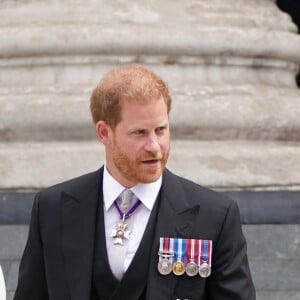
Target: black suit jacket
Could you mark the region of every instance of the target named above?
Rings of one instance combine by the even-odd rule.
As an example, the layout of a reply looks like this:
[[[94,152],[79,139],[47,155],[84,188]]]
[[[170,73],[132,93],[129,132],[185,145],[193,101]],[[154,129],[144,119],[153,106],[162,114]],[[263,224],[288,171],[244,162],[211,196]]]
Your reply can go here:
[[[246,251],[246,243],[242,233],[238,208],[234,201],[219,194],[175,175],[165,169],[160,196],[160,201],[149,267],[146,295],[147,300],[187,299],[192,300],[255,300],[255,292],[249,269]],[[97,205],[98,201],[103,201],[102,188],[103,167],[97,171],[51,187],[37,194],[34,202],[28,239],[20,265],[18,284],[14,300],[90,300],[92,280],[93,258]],[[159,241],[159,237],[170,237],[204,239],[213,240],[212,273],[208,278],[169,275],[163,276],[157,270]],[[125,294],[123,299],[127,299]]]

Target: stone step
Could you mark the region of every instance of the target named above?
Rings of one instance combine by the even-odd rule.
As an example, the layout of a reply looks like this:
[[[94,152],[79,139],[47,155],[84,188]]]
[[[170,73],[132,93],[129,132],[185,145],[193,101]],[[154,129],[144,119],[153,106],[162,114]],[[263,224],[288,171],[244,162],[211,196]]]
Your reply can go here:
[[[170,85],[173,102],[173,107],[170,118],[173,139],[217,140],[236,139],[263,140],[275,140],[296,141],[300,140],[300,90],[246,85],[238,86],[222,85],[213,87],[208,85],[199,86],[196,80],[188,79],[178,86],[179,79],[171,77]],[[18,88],[0,87],[0,141],[34,141],[95,140],[95,132],[89,110],[89,100],[92,88],[87,86],[47,87],[23,86]]]
[[[263,291],[265,292],[257,292],[257,300],[287,300],[285,299],[294,300],[300,300],[300,292],[298,291],[280,291],[272,292],[266,291],[268,292]]]
[[[251,225],[243,226],[243,230],[248,244],[248,251],[249,259],[255,285],[258,291],[277,291],[275,290],[293,292],[297,291],[296,295],[299,296],[300,292],[300,244],[299,240],[300,228],[300,224],[295,225],[261,225],[263,226]],[[290,298],[281,298],[285,300]]]
[[[298,64],[271,58],[244,57],[225,55],[208,57],[204,56],[178,55],[160,54],[155,52],[147,55],[125,53],[121,55],[88,53],[84,54],[47,55],[28,57],[22,57],[0,58],[0,88],[8,86],[14,88],[18,91],[22,86],[24,91],[31,89],[31,86],[46,92],[57,89],[63,90],[66,86],[71,85],[71,89],[76,91],[78,87],[83,88],[92,88],[107,71],[121,64],[142,64],[149,67],[159,74],[174,87],[184,85],[191,82],[197,87],[209,85],[211,90],[216,86],[235,86],[253,85],[258,86],[257,93],[266,86],[272,86],[275,90],[279,87],[287,87],[296,89],[295,76],[298,70]]]
[[[174,56],[219,56],[223,54],[230,56],[234,53],[238,57],[258,57],[268,51],[268,58],[299,63],[300,43],[296,34],[283,31],[270,30],[269,28],[248,28],[239,30],[235,27],[221,27],[211,26],[210,30],[194,24],[171,23],[155,24],[137,24],[102,24],[64,24],[47,24],[47,35],[44,34],[44,26],[29,25],[28,27],[20,26],[0,27],[0,34],[3,44],[0,50],[0,54],[2,58],[50,55],[63,55],[93,54],[120,55],[124,54],[139,55],[147,55],[152,54]],[[291,47],[286,47],[287,42]]]
[[[253,260],[261,261],[267,258],[270,262],[272,260],[274,261],[282,259],[282,260],[293,259],[297,260],[300,259],[300,242],[299,238],[300,234],[300,225],[271,225],[243,225],[243,231],[245,236],[248,242],[248,253],[249,257]],[[300,273],[300,267],[299,270]]]
[[[131,23],[135,24],[146,23],[166,23],[175,21],[178,23],[196,23],[198,24],[224,27],[224,24],[228,24],[246,27],[263,26],[277,29],[281,31],[296,31],[296,26],[292,24],[288,15],[284,14],[271,2],[259,2],[259,10],[257,10],[257,1],[231,0],[224,1],[220,0],[215,0],[211,2],[200,0],[193,2],[188,1],[156,0],[149,0],[145,3],[135,0],[131,0],[130,3],[122,2],[108,2],[104,0],[77,0],[76,2],[69,0],[63,2],[56,0],[52,1],[40,0],[27,0],[26,3],[16,3],[8,1],[1,3],[0,18],[0,25],[4,26],[8,24],[16,25],[45,24],[52,24],[61,23],[62,19],[65,24],[80,23],[89,24],[102,23],[106,24],[113,23]],[[12,13],[17,18],[9,18]],[[98,13],[99,5],[101,8],[101,14]]]
[[[171,152],[168,167],[176,173],[203,185],[215,188],[233,189],[242,188],[286,189],[291,188],[299,188],[300,176],[300,143],[252,141],[205,141],[173,140],[171,147]],[[0,143],[0,190],[38,189],[58,182],[99,168],[104,163],[104,147],[97,141],[70,142],[20,143]]]
[[[0,50],[0,57],[54,54],[102,53],[113,54],[131,53],[144,55],[154,51],[158,54],[165,53],[172,55],[177,55],[182,52],[186,55],[199,55],[210,56],[236,53],[237,56],[268,57],[262,53],[267,53],[269,57],[280,57],[284,60],[299,62],[300,44],[296,34],[296,27],[284,13],[279,10],[275,4],[270,2],[259,3],[261,9],[257,10],[257,1],[249,1],[229,2],[225,4],[219,0],[209,4],[205,1],[200,1],[192,4],[188,1],[182,1],[175,4],[169,0],[163,4],[157,0],[153,0],[146,4],[134,1],[129,4],[121,3],[108,4],[104,1],[100,4],[93,1],[87,5],[80,1],[75,4],[68,2],[62,4],[56,1],[49,3],[42,1],[38,6],[34,0],[23,4],[5,3],[1,5],[1,21],[0,34],[3,44]],[[100,5],[102,14],[97,12]],[[285,47],[288,41],[291,47]],[[47,34],[44,33],[47,26]]]

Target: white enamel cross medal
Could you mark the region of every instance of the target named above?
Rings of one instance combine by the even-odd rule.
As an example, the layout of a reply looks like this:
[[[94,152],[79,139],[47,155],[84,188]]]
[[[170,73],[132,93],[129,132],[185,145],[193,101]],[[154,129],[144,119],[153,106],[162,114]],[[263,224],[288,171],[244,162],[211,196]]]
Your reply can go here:
[[[126,214],[123,214],[123,217],[120,223],[118,224],[117,229],[113,229],[112,232],[111,237],[113,237],[113,243],[116,244],[123,245],[123,240],[126,239],[128,240],[129,238],[130,232],[131,231],[127,230],[127,225],[125,222],[125,220]]]
[[[118,212],[121,219],[121,221],[118,225],[117,228],[112,230],[112,232],[111,236],[113,239],[113,244],[116,244],[123,245],[124,240],[128,240],[130,235],[131,231],[128,230],[128,224],[125,223],[125,219],[129,218],[136,210],[141,203],[142,202],[138,199],[134,205],[132,206],[130,210],[125,213],[122,212],[119,206],[115,200],[114,204]],[[132,194],[131,190],[124,190],[123,194],[127,191],[128,193],[128,191]]]

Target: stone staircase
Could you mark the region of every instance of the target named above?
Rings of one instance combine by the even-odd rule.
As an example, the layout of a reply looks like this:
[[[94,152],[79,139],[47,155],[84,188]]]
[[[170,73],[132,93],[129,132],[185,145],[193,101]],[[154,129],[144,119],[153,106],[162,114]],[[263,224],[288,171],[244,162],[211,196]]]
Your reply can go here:
[[[15,289],[18,263],[26,239],[27,225],[21,216],[29,212],[33,192],[54,183],[98,168],[103,163],[104,149],[97,140],[89,112],[89,98],[92,90],[103,74],[115,66],[126,63],[136,63],[146,65],[158,73],[168,82],[173,98],[173,106],[170,118],[172,130],[172,147],[169,168],[179,174],[206,186],[226,192],[235,191],[240,204],[249,192],[260,192],[261,208],[270,207],[277,213],[283,210],[288,212],[275,224],[265,220],[249,224],[242,211],[245,233],[248,243],[250,261],[259,300],[300,299],[300,247],[299,243],[300,215],[290,219],[290,212],[300,207],[300,202],[289,202],[289,191],[300,192],[300,93],[294,78],[300,62],[300,38],[288,15],[280,11],[272,0],[156,1],[85,1],[29,0],[20,2],[3,0],[0,5],[0,177],[0,262],[4,269],[10,300]],[[280,204],[267,196],[268,191],[285,193]],[[8,223],[6,213],[10,208],[13,216]],[[253,202],[246,200],[246,205],[248,210],[253,207]],[[259,207],[255,206],[253,214],[258,216]]]

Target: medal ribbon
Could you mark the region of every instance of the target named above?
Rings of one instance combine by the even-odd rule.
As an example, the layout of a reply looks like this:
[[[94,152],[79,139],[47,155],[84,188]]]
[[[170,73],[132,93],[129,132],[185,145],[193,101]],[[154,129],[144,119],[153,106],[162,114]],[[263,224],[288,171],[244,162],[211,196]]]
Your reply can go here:
[[[186,250],[186,239],[175,239],[175,244],[174,259],[175,263],[177,261],[179,261],[183,263],[185,262]]]
[[[206,262],[207,264],[208,260],[208,242],[209,241],[205,240],[203,242],[203,262]]]
[[[163,258],[162,254],[166,251],[164,251],[165,238],[162,238],[161,236],[160,240],[159,255],[159,260],[160,262]]]
[[[119,206],[116,201],[114,203],[115,207],[116,207],[121,219],[126,219],[128,218],[134,213],[141,203],[142,202],[138,199],[134,205],[125,213],[122,212]]]
[[[160,240],[159,255],[159,260],[161,260],[164,258],[166,258],[172,262],[172,258],[174,251],[174,239],[172,238],[162,238],[161,236]]]
[[[169,238],[164,238],[163,251],[164,253],[168,253],[169,251]]]
[[[211,265],[212,251],[212,240],[208,240],[208,254],[209,252],[208,259],[208,263],[210,267]]]
[[[169,241],[170,239],[169,248],[170,259],[171,263],[173,261],[174,249],[174,238],[170,238]]]
[[[174,238],[164,238],[163,245],[163,253],[168,255],[165,256],[171,257],[169,256],[173,256],[174,250]]]
[[[202,265],[201,264],[201,257],[202,251],[201,253],[202,245],[202,240],[198,240],[198,266]]]
[[[163,253],[164,249],[164,238],[160,237],[160,243],[159,250],[159,254]]]
[[[188,262],[193,262],[197,259],[198,255],[198,242],[194,239],[188,239],[187,242],[187,250]]]
[[[203,264],[203,263],[207,263],[210,267],[211,266],[211,262],[212,246],[212,241],[210,240],[199,240],[199,251],[198,264],[199,266]]]

